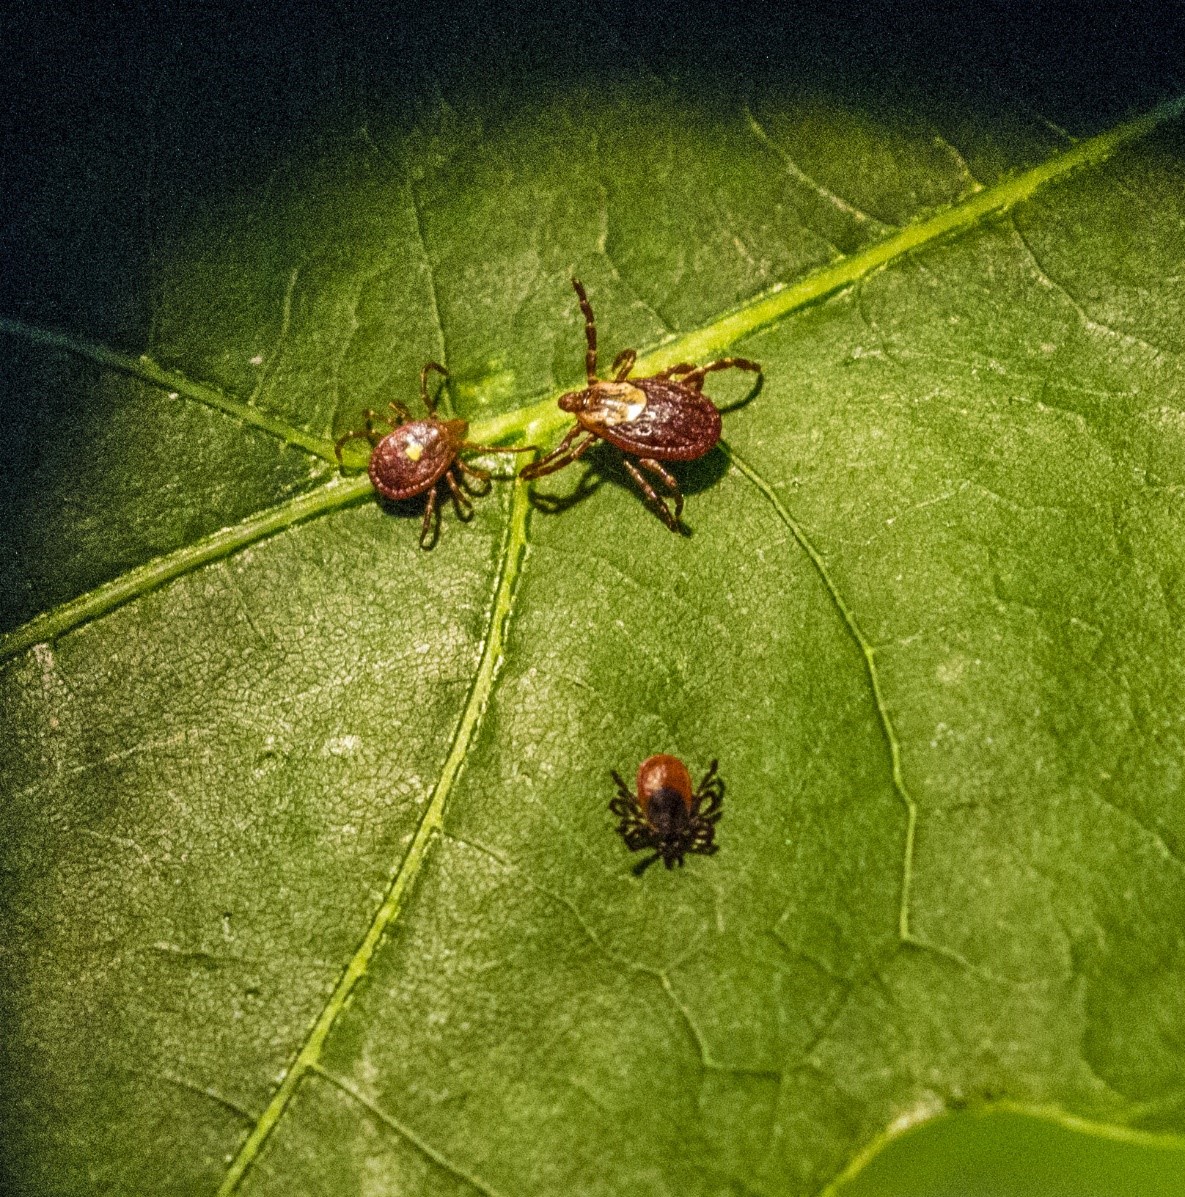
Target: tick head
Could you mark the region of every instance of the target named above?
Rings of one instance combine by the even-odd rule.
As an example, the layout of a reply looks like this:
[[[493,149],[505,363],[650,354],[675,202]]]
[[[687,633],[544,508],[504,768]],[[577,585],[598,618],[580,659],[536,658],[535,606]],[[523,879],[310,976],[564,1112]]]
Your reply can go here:
[[[571,392],[562,395],[558,401],[560,409],[569,413],[575,413],[583,411],[587,408],[592,391],[586,389],[581,391]]]

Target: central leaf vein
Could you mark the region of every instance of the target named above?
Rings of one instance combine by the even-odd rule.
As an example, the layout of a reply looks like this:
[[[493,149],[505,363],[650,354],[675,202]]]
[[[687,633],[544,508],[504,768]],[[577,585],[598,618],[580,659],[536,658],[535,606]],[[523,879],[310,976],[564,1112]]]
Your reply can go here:
[[[434,839],[441,833],[445,805],[464,764],[470,744],[485,713],[502,660],[515,592],[527,550],[527,520],[529,508],[525,483],[514,484],[509,515],[501,549],[488,626],[476,672],[433,794],[408,850],[390,882],[388,889],[362,940],[269,1103],[233,1159],[217,1194],[224,1197],[234,1192],[282,1116],[304,1077],[316,1068],[326,1042],[358,981],[365,975],[383,939],[402,910],[406,896],[417,877]]]

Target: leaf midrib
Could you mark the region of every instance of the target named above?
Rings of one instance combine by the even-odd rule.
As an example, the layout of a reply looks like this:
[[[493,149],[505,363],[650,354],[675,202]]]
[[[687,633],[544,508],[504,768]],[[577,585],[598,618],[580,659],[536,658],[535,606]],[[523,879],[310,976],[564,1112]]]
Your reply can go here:
[[[722,352],[735,342],[853,284],[880,267],[942,239],[966,233],[1032,197],[1039,189],[1080,169],[1101,164],[1125,145],[1146,136],[1163,124],[1185,114],[1185,95],[1181,95],[1091,138],[1084,139],[1042,163],[903,228],[859,252],[840,259],[790,285],[778,285],[694,331],[662,341],[639,355],[636,370],[649,373],[683,360],[700,360]],[[46,640],[51,640],[155,588],[295,524],[361,499],[371,489],[363,476],[343,485],[337,480],[149,562],[37,616],[0,637],[0,662]],[[297,429],[265,411],[164,368],[145,355],[136,360],[97,344],[0,316],[0,334],[17,336],[74,354],[227,414],[320,458],[334,461],[332,442]],[[480,443],[541,440],[556,432],[569,418],[554,404],[558,391],[528,405],[473,424],[471,438]]]
[[[281,1118],[304,1077],[317,1068],[323,1046],[358,981],[363,977],[389,925],[398,917],[406,894],[417,877],[433,839],[442,826],[445,803],[462,768],[471,741],[489,701],[502,657],[513,598],[527,546],[527,484],[517,480],[513,486],[510,509],[501,547],[489,619],[475,676],[456,726],[438,781],[409,847],[392,878],[383,899],[357,949],[344,968],[338,982],[268,1104],[235,1155],[216,1194],[225,1197],[234,1192]]]

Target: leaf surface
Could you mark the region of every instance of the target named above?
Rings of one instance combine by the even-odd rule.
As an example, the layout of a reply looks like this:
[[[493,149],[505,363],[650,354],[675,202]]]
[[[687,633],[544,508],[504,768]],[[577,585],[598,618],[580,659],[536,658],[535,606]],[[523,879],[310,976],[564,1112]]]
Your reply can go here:
[[[1185,192],[1179,101],[1122,119],[1104,104],[1066,136],[1036,108],[1006,122],[874,91],[841,99],[767,79],[747,95],[700,93],[644,62],[618,83],[481,94],[443,87],[409,126],[362,89],[300,144],[284,137],[255,169],[240,147],[192,150],[244,171],[183,194],[185,93],[150,116],[159,138],[143,223],[154,232],[147,267],[120,257],[105,301],[91,278],[46,260],[36,287],[6,283],[4,384],[19,446],[6,475],[3,627],[4,1166],[18,1192],[819,1193],[881,1133],[969,1103],[1007,1102],[1128,1132],[1185,1137],[1185,882],[1181,638]],[[537,487],[563,510],[502,483],[465,528],[448,513],[437,550],[417,549],[418,514],[378,508],[364,480],[333,481],[332,440],[390,397],[412,400],[420,363],[443,359],[453,375],[442,397],[484,438],[555,440],[565,423],[553,397],[579,381],[584,343],[568,276],[581,275],[598,311],[602,368],[625,346],[642,348],[641,369],[735,352],[762,361],[762,387],[723,374],[708,389],[728,411],[722,449],[683,470],[690,537],[673,537],[644,508],[610,451]],[[728,787],[718,855],[636,877],[607,810],[610,778],[654,751],[677,752],[697,774],[716,756]]]

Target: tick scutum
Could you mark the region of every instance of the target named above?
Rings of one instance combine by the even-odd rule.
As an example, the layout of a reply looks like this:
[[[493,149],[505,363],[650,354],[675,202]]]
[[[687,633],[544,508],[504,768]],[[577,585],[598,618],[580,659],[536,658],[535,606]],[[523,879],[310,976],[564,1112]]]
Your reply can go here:
[[[685,461],[698,459],[712,450],[719,441],[722,429],[720,413],[711,401],[689,387],[644,377],[630,387],[643,399],[628,406],[627,411],[637,413],[629,420],[605,419],[605,405],[596,391],[614,384],[600,384],[590,392],[591,400],[576,417],[587,429],[627,453],[656,460]]]
[[[665,841],[678,839],[686,835],[690,821],[688,807],[683,795],[674,789],[664,787],[651,794],[644,808],[648,820],[660,838]]]

